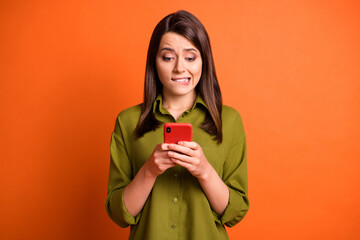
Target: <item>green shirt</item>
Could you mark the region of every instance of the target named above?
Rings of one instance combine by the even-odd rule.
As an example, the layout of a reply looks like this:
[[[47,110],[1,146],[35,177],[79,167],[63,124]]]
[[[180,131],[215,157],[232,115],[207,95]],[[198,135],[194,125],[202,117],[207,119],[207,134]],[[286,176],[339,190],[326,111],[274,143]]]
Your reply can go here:
[[[136,139],[134,133],[141,111],[140,105],[129,108],[121,112],[117,118],[110,146],[111,157],[108,187],[108,196],[105,203],[108,214],[115,223],[122,227],[131,226],[129,239],[176,240],[229,239],[224,226],[232,227],[244,217],[249,207],[247,192],[246,140],[241,118],[237,111],[230,107],[224,105],[222,113],[223,129],[223,141],[220,145],[206,132],[201,128],[201,124],[204,120],[208,110],[202,98],[198,96],[192,108],[184,112],[179,118],[177,122],[185,122],[193,124],[193,140],[201,146],[205,156],[229,189],[229,202],[222,217],[215,213],[212,208],[197,179],[190,174],[185,168],[178,166],[168,169],[162,174],[158,176],[151,192],[141,212],[135,218],[128,212],[123,201],[124,188],[129,184],[142,166],[152,153],[157,144],[163,142],[163,125],[154,131],[147,132],[143,137]],[[153,104],[153,111],[157,119],[164,123],[176,121],[170,113],[162,107],[162,99],[160,94]]]

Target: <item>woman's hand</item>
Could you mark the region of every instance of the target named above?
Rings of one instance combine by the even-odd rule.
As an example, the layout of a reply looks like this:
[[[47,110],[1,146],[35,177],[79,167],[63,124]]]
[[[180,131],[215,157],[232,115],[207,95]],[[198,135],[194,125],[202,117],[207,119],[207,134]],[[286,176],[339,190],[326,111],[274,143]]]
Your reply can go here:
[[[194,176],[199,179],[206,179],[212,168],[211,164],[207,160],[199,144],[195,142],[190,142],[182,141],[177,144],[169,144],[167,148],[171,151],[166,152],[168,156],[174,164],[179,165],[185,168]]]
[[[156,145],[151,155],[140,169],[132,181],[126,187],[124,193],[124,203],[127,209],[132,216],[137,216],[140,212],[144,205],[154,185],[156,179],[158,175],[162,174],[165,170],[176,165],[176,164],[171,161],[168,155],[168,144],[162,143],[157,145]]]
[[[161,144],[156,145],[151,155],[148,159],[145,164],[146,173],[155,178],[169,168],[175,166],[176,164],[172,161],[171,161],[169,156],[168,155],[169,148],[168,147],[169,144],[163,143],[159,143]]]
[[[228,188],[216,172],[215,170],[207,160],[204,154],[200,145],[195,142],[187,142],[183,141],[176,144],[169,144],[168,147],[169,151],[167,153],[173,163],[184,167],[195,177],[197,178],[211,205],[211,206],[216,213],[220,215],[224,213],[225,209],[228,204],[229,196],[229,192]]]

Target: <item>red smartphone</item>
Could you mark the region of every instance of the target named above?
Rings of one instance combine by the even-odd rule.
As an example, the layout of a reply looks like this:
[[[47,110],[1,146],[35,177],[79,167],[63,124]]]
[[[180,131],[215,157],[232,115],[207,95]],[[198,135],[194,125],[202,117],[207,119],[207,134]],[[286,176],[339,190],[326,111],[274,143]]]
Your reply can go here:
[[[189,123],[165,123],[164,126],[164,142],[167,143],[177,143],[180,141],[192,141],[192,125]]]

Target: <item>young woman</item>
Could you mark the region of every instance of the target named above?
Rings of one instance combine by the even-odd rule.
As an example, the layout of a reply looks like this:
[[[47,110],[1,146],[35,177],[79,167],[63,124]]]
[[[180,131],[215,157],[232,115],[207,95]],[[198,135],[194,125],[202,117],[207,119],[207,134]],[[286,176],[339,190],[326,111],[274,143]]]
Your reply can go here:
[[[247,191],[246,141],[241,118],[237,111],[230,107],[222,105],[222,98],[216,75],[208,34],[199,20],[189,12],[179,11],[167,16],[158,23],[152,35],[148,50],[143,103],[125,110],[118,115],[111,141],[111,157],[106,208],[111,219],[121,227],[131,226],[129,239],[182,239],[186,240],[193,239],[229,239],[224,226],[232,227],[244,217],[249,207]],[[163,124],[169,122],[191,123],[193,127],[193,142],[163,143]]]

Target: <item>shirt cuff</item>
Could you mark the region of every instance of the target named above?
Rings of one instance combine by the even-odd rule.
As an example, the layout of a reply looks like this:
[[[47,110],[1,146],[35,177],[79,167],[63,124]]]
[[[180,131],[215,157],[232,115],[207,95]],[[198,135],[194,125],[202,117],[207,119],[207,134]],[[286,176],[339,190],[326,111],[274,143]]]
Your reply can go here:
[[[131,215],[128,211],[125,206],[123,197],[125,188],[124,188],[117,190],[110,194],[110,195],[106,202],[106,208],[109,216],[115,223],[124,228],[130,225],[134,225],[138,223],[140,219],[141,215],[141,212],[135,217]]]
[[[244,198],[236,191],[230,188],[229,189],[229,201],[227,206],[222,216],[218,215],[214,210],[213,212],[214,218],[216,222],[222,225],[225,225],[229,227],[232,227],[242,220],[244,216],[245,216],[248,210],[249,206],[244,200]]]

